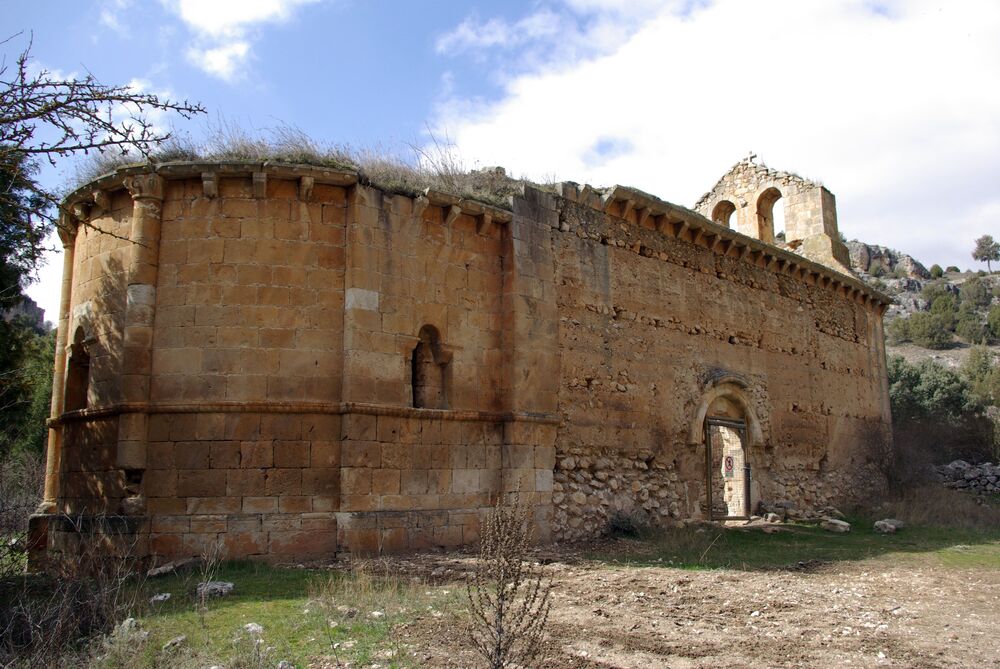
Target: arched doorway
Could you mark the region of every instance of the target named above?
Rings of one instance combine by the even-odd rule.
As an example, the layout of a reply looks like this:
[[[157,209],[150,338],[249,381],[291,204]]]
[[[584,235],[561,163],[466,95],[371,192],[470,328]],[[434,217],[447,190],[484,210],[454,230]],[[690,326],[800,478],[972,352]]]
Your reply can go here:
[[[710,383],[702,398],[692,422],[688,442],[704,449],[704,465],[699,506],[701,517],[714,520],[748,519],[760,495],[753,471],[755,465],[754,448],[761,446],[763,442],[760,424],[751,406],[744,381],[740,377],[725,375]]]
[[[705,431],[706,441],[706,484],[705,515],[711,520],[744,519],[750,517],[752,496],[751,485],[752,470],[747,445],[745,421],[710,416],[706,421]]]

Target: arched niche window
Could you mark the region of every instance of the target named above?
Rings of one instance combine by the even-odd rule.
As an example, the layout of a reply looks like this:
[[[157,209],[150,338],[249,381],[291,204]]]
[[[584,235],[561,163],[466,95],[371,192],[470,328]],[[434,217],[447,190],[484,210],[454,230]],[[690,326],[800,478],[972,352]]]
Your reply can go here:
[[[714,206],[712,213],[712,221],[732,229],[732,217],[736,210],[735,204],[728,200],[721,200]]]
[[[88,341],[83,327],[78,327],[75,333],[68,360],[64,394],[64,411],[73,411],[87,408],[88,404],[90,373],[90,356],[87,349]]]
[[[414,408],[445,409],[449,406],[450,367],[451,355],[441,343],[439,331],[433,326],[427,324],[421,328],[418,336],[419,340],[413,350],[411,359],[412,399]]]
[[[781,192],[774,186],[764,191],[758,199],[757,210],[761,239],[770,243],[785,242],[784,205]]]

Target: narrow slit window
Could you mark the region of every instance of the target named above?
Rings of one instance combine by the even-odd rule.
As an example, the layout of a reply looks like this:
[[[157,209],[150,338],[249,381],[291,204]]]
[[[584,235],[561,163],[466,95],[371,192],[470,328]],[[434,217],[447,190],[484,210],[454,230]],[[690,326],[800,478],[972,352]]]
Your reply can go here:
[[[64,395],[64,411],[72,411],[86,409],[89,405],[90,361],[86,338],[83,328],[78,328],[75,334],[68,361]]]
[[[437,329],[426,324],[420,331],[419,340],[412,352],[411,361],[412,395],[413,407],[418,408],[441,409],[448,408],[447,377],[449,357],[443,349]]]

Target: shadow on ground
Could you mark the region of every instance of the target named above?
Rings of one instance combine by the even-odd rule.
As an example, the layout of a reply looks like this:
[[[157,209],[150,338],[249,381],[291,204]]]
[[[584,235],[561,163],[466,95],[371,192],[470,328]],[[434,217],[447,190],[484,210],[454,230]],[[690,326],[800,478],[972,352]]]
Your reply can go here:
[[[890,554],[924,554],[945,566],[1000,568],[1000,526],[986,530],[924,526],[908,527],[893,535],[882,535],[873,530],[871,521],[852,518],[852,531],[845,534],[832,533],[813,525],[790,524],[778,526],[776,532],[769,534],[759,529],[708,527],[692,527],[645,533],[639,536],[614,538],[586,553],[587,558],[610,565],[647,566],[706,569],[769,570],[779,569],[808,570],[824,563],[863,560]]]

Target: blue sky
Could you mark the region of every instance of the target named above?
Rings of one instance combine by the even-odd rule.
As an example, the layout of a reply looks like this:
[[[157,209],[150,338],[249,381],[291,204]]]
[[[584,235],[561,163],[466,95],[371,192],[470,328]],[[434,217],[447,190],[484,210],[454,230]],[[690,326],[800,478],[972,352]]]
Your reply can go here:
[[[752,150],[771,166],[822,181],[837,195],[841,229],[847,236],[897,247],[925,261],[972,267],[972,239],[986,232],[1000,238],[1000,8],[996,0],[530,0],[515,2],[363,2],[359,0],[54,0],[6,6],[4,32],[33,31],[35,64],[65,74],[91,72],[105,83],[133,82],[144,90],[202,102],[214,119],[261,129],[284,123],[296,126],[320,141],[400,150],[446,136],[467,165],[502,165],[515,175],[635,186],[690,207],[732,164]],[[29,292],[54,319],[58,298],[59,259],[55,258]],[[53,186],[73,173],[68,164],[44,175]],[[205,132],[206,121],[176,125],[196,137]],[[8,59],[24,39],[6,44]]]
[[[5,11],[7,30],[34,31],[34,58],[40,66],[66,73],[91,72],[103,82],[141,81],[148,90],[200,101],[212,115],[260,128],[283,122],[303,127],[319,139],[364,144],[421,140],[436,103],[447,92],[448,82],[484,96],[498,95],[500,82],[485,75],[476,59],[454,59],[435,52],[435,40],[449,28],[478,11],[476,4],[399,2],[240,2],[218,14],[240,17],[240,6],[257,5],[285,8],[271,18],[230,25],[220,20],[214,33],[210,26],[215,16],[185,22],[180,3],[147,1],[118,2],[97,0],[88,2],[48,1],[16,4]],[[246,43],[247,56],[233,59],[231,65],[212,65],[210,50]],[[527,11],[528,3],[507,2],[490,16]],[[190,4],[222,7],[225,3],[200,0]],[[179,125],[197,135],[199,123]]]

